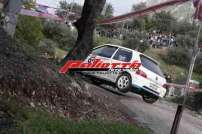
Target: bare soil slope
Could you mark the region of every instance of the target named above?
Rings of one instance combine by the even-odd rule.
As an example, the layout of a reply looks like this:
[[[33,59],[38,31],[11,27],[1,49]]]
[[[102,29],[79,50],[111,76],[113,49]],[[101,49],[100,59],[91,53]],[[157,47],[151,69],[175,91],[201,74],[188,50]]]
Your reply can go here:
[[[38,56],[32,52],[27,50],[26,45],[20,43],[6,35],[6,33],[0,28],[0,94],[1,98],[7,96],[13,96],[17,98],[23,102],[33,107],[41,106],[46,108],[50,112],[58,113],[62,116],[66,116],[66,117],[80,120],[81,119],[96,119],[101,118],[109,120],[125,120],[121,113],[118,112],[117,107],[109,97],[107,98],[104,96],[94,93],[90,89],[91,87],[85,82],[84,82],[78,78],[72,78],[66,75],[62,75],[58,73],[59,67],[47,60]],[[4,110],[0,108],[0,112]]]

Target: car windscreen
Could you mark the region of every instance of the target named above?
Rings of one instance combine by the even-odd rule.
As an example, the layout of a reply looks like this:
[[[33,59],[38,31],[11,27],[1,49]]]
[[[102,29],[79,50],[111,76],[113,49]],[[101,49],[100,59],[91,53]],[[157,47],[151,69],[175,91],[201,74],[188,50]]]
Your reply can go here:
[[[127,50],[123,49],[120,48],[116,53],[114,57],[113,58],[113,59],[125,62],[130,62],[132,58],[132,51]]]
[[[149,70],[157,74],[162,77],[164,77],[164,75],[161,70],[159,66],[156,62],[149,58],[143,55],[140,55],[140,57],[142,65],[143,66]]]
[[[117,49],[119,47],[109,46],[104,46],[97,48],[92,51],[92,55],[93,54],[104,57],[109,58],[111,58],[114,53]]]

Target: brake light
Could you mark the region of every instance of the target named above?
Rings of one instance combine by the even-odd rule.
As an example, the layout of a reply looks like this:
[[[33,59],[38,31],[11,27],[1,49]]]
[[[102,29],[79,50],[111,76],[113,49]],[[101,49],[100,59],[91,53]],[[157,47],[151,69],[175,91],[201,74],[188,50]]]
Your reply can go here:
[[[165,84],[161,87],[167,88],[167,84]]]
[[[173,86],[169,83],[167,83],[162,86],[162,87],[166,88],[166,89],[171,87]]]
[[[138,75],[143,76],[141,77],[147,78],[147,77],[146,73],[140,70],[139,70],[135,73]]]

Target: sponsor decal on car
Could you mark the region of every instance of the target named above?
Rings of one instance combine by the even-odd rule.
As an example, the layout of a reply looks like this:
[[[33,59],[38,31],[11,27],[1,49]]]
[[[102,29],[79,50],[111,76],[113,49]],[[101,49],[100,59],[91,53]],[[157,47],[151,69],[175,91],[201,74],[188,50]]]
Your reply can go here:
[[[80,60],[71,60],[67,61],[65,65],[58,71],[63,74],[64,74],[71,70],[72,71],[104,71],[115,70],[132,69],[138,69],[141,65],[142,64],[137,61],[136,60],[132,62],[128,63],[121,62],[111,63],[106,63],[104,62],[100,59],[94,59],[92,60],[93,59],[87,61],[89,62],[85,63],[84,61]]]

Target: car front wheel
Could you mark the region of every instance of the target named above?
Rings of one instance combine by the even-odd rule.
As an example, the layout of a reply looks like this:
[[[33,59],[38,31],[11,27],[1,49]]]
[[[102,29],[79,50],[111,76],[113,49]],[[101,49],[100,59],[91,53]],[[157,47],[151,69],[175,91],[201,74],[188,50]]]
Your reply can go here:
[[[131,90],[131,86],[132,82],[131,77],[129,74],[125,73],[122,74],[118,77],[116,82],[116,86],[120,92],[126,93]]]

